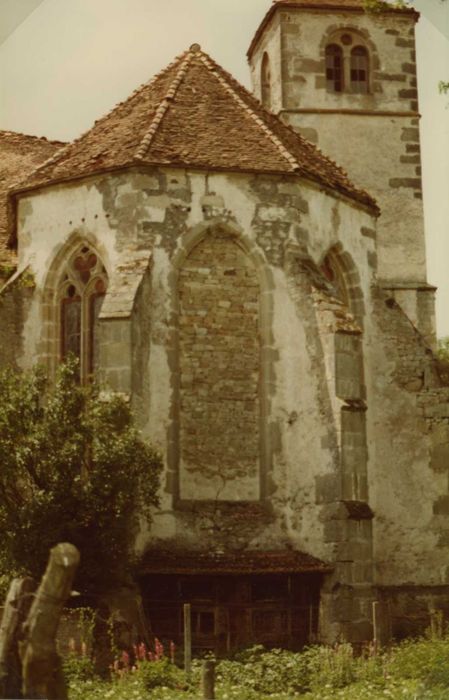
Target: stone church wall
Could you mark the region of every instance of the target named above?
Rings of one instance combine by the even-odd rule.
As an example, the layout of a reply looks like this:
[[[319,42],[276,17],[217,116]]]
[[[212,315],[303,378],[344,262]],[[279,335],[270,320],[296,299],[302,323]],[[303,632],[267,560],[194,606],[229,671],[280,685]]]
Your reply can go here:
[[[151,537],[207,545],[209,540],[275,548],[286,542],[324,558],[332,558],[332,547],[325,540],[319,514],[323,506],[317,503],[317,485],[324,474],[338,471],[338,427],[334,420],[327,381],[323,373],[323,351],[317,330],[316,313],[308,278],[287,272],[298,251],[320,264],[327,251],[338,242],[350,251],[361,273],[362,294],[368,297],[373,273],[375,240],[360,233],[374,228],[370,214],[293,179],[239,175],[209,175],[171,170],[153,170],[106,176],[81,183],[55,187],[20,201],[19,260],[22,267],[30,265],[36,282],[35,302],[27,323],[27,357],[50,358],[55,352],[54,341],[40,332],[44,311],[38,304],[67,247],[84,238],[98,251],[108,271],[109,285],[101,316],[101,377],[112,389],[131,394],[143,430],[163,451],[167,459],[161,512],[156,515]],[[243,410],[228,419],[230,434],[217,432],[214,440],[226,450],[240,452],[228,437],[242,420],[249,437],[238,459],[250,460],[259,485],[227,492],[224,499],[254,500],[253,514],[236,535],[235,518],[241,516],[227,505],[217,514],[212,494],[202,473],[198,488],[183,487],[181,465],[193,424],[182,404],[191,400],[191,411],[207,409],[205,400],[191,391],[188,384],[194,365],[212,360],[204,375],[209,383],[224,380]],[[180,284],[195,290],[194,311],[204,312],[201,305],[211,303],[211,294],[198,291],[199,278],[213,255],[214,245],[220,262],[220,305],[213,324],[219,354],[220,332],[230,333],[247,354],[247,363],[237,362],[218,380],[215,351],[206,352],[205,335],[193,336],[187,307],[178,306]],[[237,295],[227,286],[227,269],[255,269]],[[259,488],[271,506],[259,501]],[[239,302],[236,318],[228,310]],[[257,326],[262,341],[257,355]],[[170,508],[180,499],[180,506],[174,513]],[[251,429],[259,420],[261,433]],[[143,531],[140,546],[148,540]],[[256,277],[260,292],[256,302]],[[216,388],[224,396],[225,385]]]
[[[440,585],[447,579],[437,561],[448,552],[441,520],[447,506],[447,475],[444,470],[447,441],[446,394],[433,375],[431,353],[394,298],[376,288],[376,223],[363,209],[293,178],[155,169],[104,176],[87,182],[56,187],[23,198],[20,204],[19,269],[28,270],[33,282],[21,329],[17,329],[19,365],[28,366],[34,357],[54,366],[57,334],[45,331],[52,319],[46,287],[55,285],[65,252],[84,239],[99,252],[108,273],[108,290],[101,313],[101,380],[112,389],[130,395],[140,427],[166,457],[159,508],[150,527],[144,523],[136,545],[140,552],[150,545],[189,549],[275,549],[292,547],[333,563],[336,569],[323,590],[324,637],[332,640],[344,627],[348,636],[366,638],[373,583]],[[340,262],[355,316],[350,324],[343,306],[324,287],[320,267],[331,250]],[[227,468],[236,470],[236,481],[224,477],[221,495],[217,459],[224,454]],[[211,435],[197,416],[213,415]],[[236,345],[235,361],[225,357],[230,342]],[[194,488],[189,477],[194,464]],[[211,469],[217,472],[211,489]]]

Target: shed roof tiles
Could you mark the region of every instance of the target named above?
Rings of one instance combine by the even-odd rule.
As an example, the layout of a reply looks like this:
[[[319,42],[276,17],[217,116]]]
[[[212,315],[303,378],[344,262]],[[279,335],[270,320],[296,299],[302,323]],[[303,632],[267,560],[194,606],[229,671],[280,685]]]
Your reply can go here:
[[[268,551],[250,550],[214,553],[197,550],[192,552],[163,550],[148,550],[144,556],[139,567],[141,574],[150,573],[187,575],[191,574],[200,575],[228,575],[298,573],[327,573],[332,570],[332,566],[306,553],[288,550],[280,551]]]
[[[8,189],[12,182],[22,179],[35,169],[37,165],[48,159],[55,151],[60,149],[63,143],[58,141],[50,141],[46,139],[10,131],[0,131],[0,268],[10,267],[15,264],[15,253],[7,247],[7,220],[8,206],[7,199]]]
[[[344,171],[262,106],[260,102],[195,44],[151,81],[138,88],[131,96],[94,124],[91,129],[52,157],[21,182],[16,191],[24,190],[140,164],[217,170],[299,175],[327,188],[332,189],[374,210],[377,205],[369,195],[352,184]]]

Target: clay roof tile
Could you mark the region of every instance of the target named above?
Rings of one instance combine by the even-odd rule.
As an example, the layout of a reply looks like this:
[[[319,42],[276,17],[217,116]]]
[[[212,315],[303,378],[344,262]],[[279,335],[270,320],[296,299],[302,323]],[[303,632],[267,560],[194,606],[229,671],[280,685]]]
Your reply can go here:
[[[75,141],[57,152],[24,179],[13,191],[20,192],[55,183],[139,164],[162,165],[203,169],[281,174],[297,174],[327,188],[335,190],[357,202],[377,211],[375,202],[367,193],[355,187],[341,169],[274,115],[263,108],[259,101],[195,44],[150,81],[139,88]]]
[[[38,164],[46,160],[64,145],[62,142],[48,140],[43,137],[39,137],[3,130],[0,134],[0,269],[12,270],[16,263],[15,254],[7,245],[8,192],[12,182],[22,179],[34,170]],[[4,276],[1,270],[0,276]]]

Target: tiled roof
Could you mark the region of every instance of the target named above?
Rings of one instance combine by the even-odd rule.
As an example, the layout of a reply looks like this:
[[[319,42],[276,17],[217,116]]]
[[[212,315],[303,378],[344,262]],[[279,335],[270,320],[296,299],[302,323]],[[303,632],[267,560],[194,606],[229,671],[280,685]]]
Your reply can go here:
[[[261,106],[258,100],[198,47],[198,45],[194,45],[150,82],[137,89],[131,96],[94,124],[91,129],[36,170],[17,187],[18,191],[135,165],[161,165],[216,170],[298,175],[341,193],[366,206],[376,209],[375,201],[365,192],[356,188],[343,171],[317,149]]]
[[[285,4],[294,5],[310,8],[330,9],[341,8],[345,9],[349,8],[366,10],[367,3],[363,0],[273,0],[273,5],[281,5]],[[388,6],[386,2],[384,8],[386,11],[401,12],[414,12],[413,8],[400,8],[393,5]]]
[[[361,12],[366,11],[366,6],[364,0],[273,0],[272,4],[255,33],[247,53],[248,59],[250,59],[263,33],[265,28],[278,9],[285,9],[320,10],[332,12],[339,10],[351,12]],[[407,14],[411,15],[416,21],[419,17],[419,13],[412,7],[408,7],[400,8],[386,4],[382,12]]]
[[[15,253],[7,247],[7,193],[11,183],[24,178],[40,164],[54,154],[56,150],[60,149],[64,144],[58,141],[50,141],[46,139],[9,131],[0,131],[0,267],[12,267],[15,263]]]
[[[292,573],[327,573],[333,569],[330,565],[306,553],[288,550],[272,551],[263,551],[249,550],[218,553],[207,551],[194,551],[148,550],[144,556],[139,566],[139,570],[142,575],[146,573],[199,575],[203,574],[230,575]]]

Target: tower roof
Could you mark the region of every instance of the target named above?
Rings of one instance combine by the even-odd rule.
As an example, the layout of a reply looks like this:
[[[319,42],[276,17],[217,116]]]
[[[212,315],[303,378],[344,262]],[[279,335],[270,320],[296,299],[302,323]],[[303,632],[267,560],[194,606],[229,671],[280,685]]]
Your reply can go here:
[[[262,106],[257,99],[195,44],[151,81],[138,88],[128,99],[117,106],[77,140],[60,150],[11,191],[18,192],[132,166],[152,165],[213,170],[299,175],[327,188],[336,190],[364,205],[376,209],[376,203],[367,193],[355,187],[339,167]]]
[[[265,28],[278,9],[320,10],[330,12],[342,11],[347,12],[358,13],[367,12],[367,4],[365,0],[273,0],[272,4],[255,33],[247,53],[248,60],[254,51]],[[393,14],[410,15],[415,21],[419,18],[419,14],[413,7],[397,7],[386,2],[383,2],[383,6],[372,11]]]

